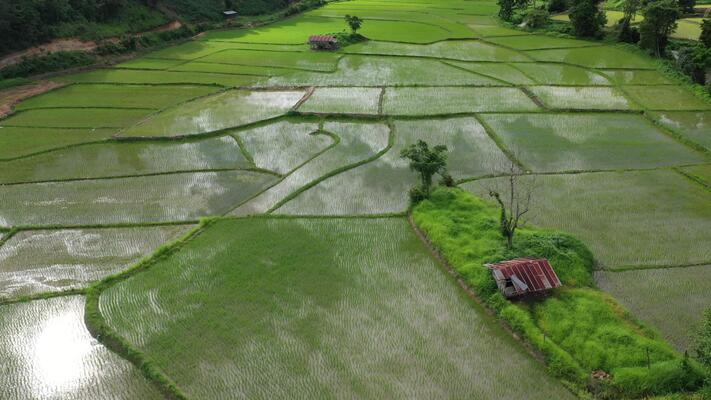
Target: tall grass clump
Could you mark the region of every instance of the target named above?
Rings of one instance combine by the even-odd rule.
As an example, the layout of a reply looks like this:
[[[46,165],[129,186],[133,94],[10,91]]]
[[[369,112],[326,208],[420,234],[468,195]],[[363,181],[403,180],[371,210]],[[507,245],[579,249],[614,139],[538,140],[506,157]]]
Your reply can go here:
[[[413,219],[452,266],[496,313],[543,355],[550,371],[574,389],[591,391],[600,398],[632,398],[697,390],[702,385],[704,375],[698,364],[677,353],[655,333],[637,322],[614,299],[595,288],[592,275],[594,260],[592,253],[578,240],[566,234],[528,227],[517,232],[513,248],[508,251],[499,227],[498,208],[460,189],[438,188],[431,197],[413,208]],[[549,296],[508,302],[499,292],[485,264],[518,257],[547,257],[564,285]],[[592,373],[600,370],[610,374],[610,378],[599,380],[591,377]]]

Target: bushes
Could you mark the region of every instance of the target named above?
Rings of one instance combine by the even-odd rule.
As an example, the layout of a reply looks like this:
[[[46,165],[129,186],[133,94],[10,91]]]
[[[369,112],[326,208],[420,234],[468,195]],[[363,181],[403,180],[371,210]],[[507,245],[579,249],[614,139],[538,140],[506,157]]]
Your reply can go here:
[[[541,28],[547,25],[550,20],[550,16],[549,12],[544,9],[532,9],[528,10],[524,18],[524,23],[525,21],[527,27],[534,29]]]
[[[669,35],[676,29],[677,25],[676,21],[681,15],[676,0],[655,0],[647,4],[643,11],[644,20],[640,24],[640,46],[648,51],[652,54],[658,57],[664,55],[668,42]]]
[[[566,0],[551,0],[548,4],[547,10],[551,13],[556,13],[565,11],[568,7],[568,4]]]
[[[571,9],[569,16],[575,35],[582,37],[600,37],[606,22],[605,12],[598,7],[599,0],[576,0]]]
[[[94,56],[83,52],[58,52],[34,57],[23,58],[21,62],[5,67],[0,70],[0,79],[4,79],[21,77],[57,71],[92,64],[95,60]]]
[[[684,359],[653,332],[640,325],[612,298],[593,288],[593,255],[580,241],[568,235],[556,232],[531,229],[519,230],[513,250],[506,250],[505,240],[499,229],[497,208],[460,189],[439,188],[413,209],[413,219],[451,264],[487,304],[516,331],[543,354],[549,369],[555,376],[572,383],[578,388],[586,387],[604,398],[638,397],[650,394],[662,394],[696,389],[701,385],[703,373],[695,362]],[[565,286],[548,297],[509,303],[499,292],[489,271],[483,264],[523,256],[548,258]],[[598,368],[612,374],[612,380],[594,381],[588,375]]]

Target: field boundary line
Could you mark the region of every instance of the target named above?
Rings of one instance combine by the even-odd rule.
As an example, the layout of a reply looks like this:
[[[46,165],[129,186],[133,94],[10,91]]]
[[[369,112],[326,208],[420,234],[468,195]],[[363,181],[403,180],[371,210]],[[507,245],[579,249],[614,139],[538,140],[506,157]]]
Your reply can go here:
[[[667,269],[679,269],[695,267],[702,267],[709,266],[711,271],[711,260],[707,260],[709,261],[687,264],[678,264],[656,265],[634,265],[615,267],[609,267],[600,269],[594,272],[608,272],[621,273],[631,271],[660,270]]]
[[[97,181],[113,180],[148,177],[153,177],[186,174],[230,172],[235,172],[239,171],[259,173],[282,176],[274,171],[253,167],[246,168],[220,168],[208,169],[186,170],[167,171],[151,173],[123,175],[95,177],[65,178],[50,180],[29,181],[0,183],[0,187],[5,186],[14,186],[53,183],[69,183],[74,182]]]
[[[207,218],[201,220],[199,225],[181,237],[160,247],[152,253],[121,273],[111,275],[89,286],[86,292],[85,313],[84,322],[92,337],[101,343],[107,348],[132,364],[169,400],[188,400],[187,396],[168,375],[164,373],[152,359],[135,347],[108,325],[100,309],[100,297],[103,292],[113,286],[147,270],[159,261],[180,251],[184,245],[188,243],[198,236],[216,220]]]
[[[58,291],[42,292],[28,295],[14,296],[0,296],[0,307],[12,304],[25,303],[34,301],[43,300],[60,297],[77,296],[86,294],[87,288],[71,288]]]
[[[711,184],[702,178],[690,173],[683,170],[682,167],[674,167],[673,169],[674,171],[709,191],[711,191]],[[709,165],[707,164],[701,164],[704,165]]]
[[[500,82],[507,86],[513,86],[514,83],[500,79],[490,75],[468,69],[461,66],[455,65],[451,63],[451,61],[440,60],[439,62],[450,67],[472,74],[496,81]],[[496,86],[491,86],[494,87]]]
[[[395,127],[391,120],[387,124],[389,129],[388,138],[388,142],[385,148],[384,148],[372,156],[354,163],[339,167],[321,176],[302,186],[279,201],[269,209],[266,213],[271,214],[285,204],[297,197],[302,193],[308,190],[322,182],[330,178],[345,172],[356,168],[374,161],[386,154],[394,145],[395,141]]]
[[[291,109],[290,111],[295,112],[306,102],[307,102],[314,93],[316,89],[315,85],[308,88],[308,89],[304,94]]]
[[[531,171],[531,169],[515,156],[515,155],[506,145],[503,141],[488,124],[488,123],[481,118],[476,112],[473,116],[482,127],[487,135],[495,144],[504,155],[512,162],[524,171]]]
[[[56,230],[67,230],[90,229],[105,229],[128,228],[156,227],[169,226],[196,225],[200,223],[200,220],[183,220],[181,221],[149,222],[129,223],[90,224],[66,225],[59,225],[55,224],[47,225],[18,225],[12,229],[18,232],[25,231]]]

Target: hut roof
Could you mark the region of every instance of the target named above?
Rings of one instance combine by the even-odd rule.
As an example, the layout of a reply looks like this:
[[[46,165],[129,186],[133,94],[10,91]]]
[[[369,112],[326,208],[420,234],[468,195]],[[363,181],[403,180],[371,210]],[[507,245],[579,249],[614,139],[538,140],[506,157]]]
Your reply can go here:
[[[521,258],[493,264],[487,264],[487,268],[491,269],[496,280],[505,280],[510,279],[515,291],[515,295],[519,295],[548,290],[562,286],[560,280],[547,259]]]
[[[309,37],[309,42],[314,43],[336,43],[337,41],[336,37],[332,35],[313,35]]]
[[[237,14],[237,12],[233,10],[225,10],[227,11],[223,11],[223,15],[228,16],[236,16]]]

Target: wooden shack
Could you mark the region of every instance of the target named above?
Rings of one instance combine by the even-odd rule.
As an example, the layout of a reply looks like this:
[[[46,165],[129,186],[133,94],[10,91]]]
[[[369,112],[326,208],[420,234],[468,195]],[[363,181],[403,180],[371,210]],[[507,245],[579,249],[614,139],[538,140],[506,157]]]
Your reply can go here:
[[[227,10],[223,12],[223,16],[227,19],[232,19],[236,18],[238,14],[236,11],[232,10]]]
[[[520,258],[493,264],[485,265],[490,269],[499,289],[505,297],[509,298],[544,292],[562,286],[560,280],[547,259],[524,258]]]
[[[311,49],[316,50],[337,50],[339,46],[338,41],[336,37],[332,35],[313,35],[309,37],[309,42]]]

